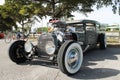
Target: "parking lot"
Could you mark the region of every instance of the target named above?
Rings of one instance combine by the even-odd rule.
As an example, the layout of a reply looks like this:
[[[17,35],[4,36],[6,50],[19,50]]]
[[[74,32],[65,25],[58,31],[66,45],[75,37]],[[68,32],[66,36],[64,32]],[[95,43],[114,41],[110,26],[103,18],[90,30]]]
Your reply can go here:
[[[119,80],[120,78],[120,47],[113,48],[115,47],[113,46],[109,47],[105,50],[101,50],[98,48],[97,48],[93,50],[88,51],[85,53],[84,54],[84,60],[81,68],[77,74],[70,76],[68,76],[62,73],[57,67],[47,63],[40,63],[42,62],[38,60],[34,60],[31,62],[28,61],[28,62],[18,65],[14,63],[9,59],[8,52],[9,47],[11,43],[10,44],[6,44],[4,41],[4,39],[0,39],[0,80]]]

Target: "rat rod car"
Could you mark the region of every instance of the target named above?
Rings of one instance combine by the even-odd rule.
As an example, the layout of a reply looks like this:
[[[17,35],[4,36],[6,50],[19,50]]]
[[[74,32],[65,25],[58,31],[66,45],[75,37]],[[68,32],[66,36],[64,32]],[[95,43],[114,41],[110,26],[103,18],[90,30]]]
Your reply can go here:
[[[37,58],[44,61],[45,60],[47,60],[51,62],[52,63],[57,64],[61,71],[66,74],[71,75],[69,74],[74,74],[78,72],[82,64],[83,58],[83,52],[85,52],[87,50],[96,47],[98,43],[100,48],[100,49],[104,49],[107,47],[106,44],[106,38],[105,33],[101,32],[100,27],[101,29],[100,23],[96,22],[98,21],[88,20],[83,20],[75,22],[67,22],[65,23],[58,20],[50,20],[52,26],[51,27],[52,30],[46,33],[41,34],[38,38],[38,42],[37,45],[35,45],[28,40],[26,41],[20,40],[16,41],[10,46],[9,51],[9,56],[12,61],[18,64],[21,63],[26,62],[24,61],[31,60]]]

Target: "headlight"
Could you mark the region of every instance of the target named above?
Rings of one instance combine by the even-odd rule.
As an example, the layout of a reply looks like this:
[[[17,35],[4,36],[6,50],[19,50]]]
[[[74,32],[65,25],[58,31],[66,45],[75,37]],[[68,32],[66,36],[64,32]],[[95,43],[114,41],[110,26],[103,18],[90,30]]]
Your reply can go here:
[[[45,46],[45,47],[47,54],[51,55],[54,54],[55,50],[55,46],[53,42],[54,41],[48,41]]]
[[[33,47],[31,41],[30,43],[29,41],[25,43],[24,47],[26,52],[30,52],[31,51]]]

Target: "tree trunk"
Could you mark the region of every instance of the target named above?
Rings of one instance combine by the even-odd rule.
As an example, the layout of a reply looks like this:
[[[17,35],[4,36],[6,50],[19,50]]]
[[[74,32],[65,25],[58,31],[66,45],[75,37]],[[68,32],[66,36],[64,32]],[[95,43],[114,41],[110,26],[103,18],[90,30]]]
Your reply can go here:
[[[52,0],[51,5],[52,3],[52,14],[53,12],[52,18],[55,18],[55,3],[56,5],[55,0]]]
[[[22,31],[24,34],[24,22],[23,20],[21,24],[22,26]]]

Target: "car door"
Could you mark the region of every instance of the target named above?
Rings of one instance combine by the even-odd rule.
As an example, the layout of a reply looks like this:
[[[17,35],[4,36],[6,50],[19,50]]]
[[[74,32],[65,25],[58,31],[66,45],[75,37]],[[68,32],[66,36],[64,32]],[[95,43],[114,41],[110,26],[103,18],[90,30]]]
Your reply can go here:
[[[83,25],[85,25],[83,23],[79,23],[75,25],[76,30],[75,28],[75,30],[77,34],[77,41],[79,41],[85,43],[85,30]]]
[[[97,37],[96,26],[94,23],[87,23],[85,24],[86,32],[86,45],[90,45],[91,47],[96,45],[97,41]]]

